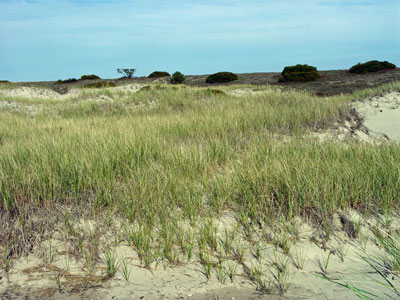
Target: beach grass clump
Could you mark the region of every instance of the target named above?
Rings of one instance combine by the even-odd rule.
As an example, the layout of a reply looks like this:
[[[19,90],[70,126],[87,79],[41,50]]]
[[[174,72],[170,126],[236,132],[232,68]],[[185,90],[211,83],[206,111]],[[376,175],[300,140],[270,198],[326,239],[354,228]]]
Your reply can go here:
[[[396,65],[387,61],[381,61],[373,60],[363,63],[359,63],[351,67],[349,70],[350,73],[358,73],[363,74],[375,72],[379,71],[395,69]]]
[[[289,66],[285,67],[281,74],[281,78],[280,76],[279,82],[305,82],[314,81],[320,78],[320,74],[318,72],[316,67],[311,66],[304,64],[298,64],[294,66]]]

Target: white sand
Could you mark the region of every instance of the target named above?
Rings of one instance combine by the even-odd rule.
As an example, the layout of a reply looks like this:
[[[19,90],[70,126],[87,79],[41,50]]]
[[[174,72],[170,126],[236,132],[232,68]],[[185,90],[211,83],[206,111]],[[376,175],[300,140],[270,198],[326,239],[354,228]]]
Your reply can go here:
[[[356,105],[357,110],[364,117],[364,125],[372,131],[385,134],[390,140],[400,141],[400,92],[393,92],[388,94],[367,99],[361,102]]]
[[[67,94],[60,94],[52,90],[47,88],[33,87],[17,87],[19,88],[7,89],[0,89],[0,97],[3,96],[9,97],[24,98],[47,99],[64,99],[71,96],[80,94],[78,89],[73,89],[69,90]]]
[[[80,93],[86,91],[94,91],[91,89],[83,89],[75,88],[69,89],[66,94],[60,94],[48,88],[32,87],[17,87],[19,88],[5,89],[0,89],[0,100],[1,96],[8,97],[22,98],[43,99],[54,99],[52,100],[64,99],[79,96]],[[119,91],[136,92],[145,85],[139,84],[129,84],[115,87],[105,88],[103,90]]]
[[[374,244],[374,236],[367,225],[361,228],[361,238],[351,239],[341,230],[342,226],[337,215],[335,233],[327,243],[319,235],[319,230],[298,220],[299,240],[295,243],[290,241],[290,254],[286,255],[272,245],[265,242],[261,242],[262,258],[257,260],[253,255],[250,245],[243,236],[239,237],[240,242],[247,248],[244,260],[247,267],[252,268],[256,267],[263,271],[265,278],[273,281],[271,275],[275,268],[270,264],[279,257],[288,260],[290,285],[287,293],[282,296],[275,292],[270,295],[264,295],[256,290],[254,283],[246,276],[243,266],[238,263],[237,274],[233,282],[228,278],[224,284],[218,281],[215,269],[209,280],[205,277],[203,268],[196,255],[191,263],[184,263],[174,266],[153,266],[151,271],[140,266],[137,254],[131,246],[121,244],[115,248],[116,255],[120,260],[128,258],[131,271],[130,281],[126,282],[119,271],[113,279],[104,282],[96,288],[85,289],[80,292],[70,292],[71,287],[65,278],[60,277],[62,289],[58,289],[55,279],[55,270],[65,270],[74,275],[85,276],[81,262],[77,262],[72,258],[67,262],[62,243],[55,238],[50,242],[58,252],[50,265],[46,267],[40,252],[48,246],[49,241],[33,254],[16,262],[9,274],[7,279],[5,274],[0,274],[0,299],[32,299],[36,296],[44,297],[46,295],[53,299],[186,299],[194,300],[207,299],[327,299],[356,299],[353,293],[320,277],[322,273],[318,263],[323,263],[332,250],[326,274],[331,278],[346,278],[360,287],[370,285],[371,281],[356,272],[371,270],[357,256],[364,253],[374,254],[383,252]],[[232,214],[226,213],[219,221],[219,231],[232,223]],[[297,269],[294,264],[296,253],[304,257],[305,261],[303,270]],[[104,262],[99,261],[96,274],[105,273]],[[337,253],[341,246],[346,254],[343,263]],[[356,212],[346,216],[354,222],[359,218]],[[233,260],[225,263],[236,264]],[[392,226],[399,226],[395,222]]]

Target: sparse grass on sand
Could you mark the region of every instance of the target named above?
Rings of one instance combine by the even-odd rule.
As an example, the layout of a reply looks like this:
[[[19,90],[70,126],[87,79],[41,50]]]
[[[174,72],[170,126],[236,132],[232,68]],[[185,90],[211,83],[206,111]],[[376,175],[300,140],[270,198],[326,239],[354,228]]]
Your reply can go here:
[[[83,90],[64,100],[16,99],[20,105],[42,105],[34,116],[21,109],[17,111],[0,105],[0,228],[1,267],[5,270],[12,268],[12,260],[31,251],[57,229],[71,246],[69,252],[87,261],[86,268],[91,270],[108,246],[126,242],[136,250],[144,268],[160,264],[172,265],[199,258],[208,277],[214,267],[224,281],[235,276],[233,268],[224,262],[229,257],[240,263],[244,253],[231,236],[238,232],[251,241],[253,231],[283,223],[281,237],[270,241],[285,253],[291,252],[283,237],[285,232],[295,235],[290,226],[300,217],[316,225],[328,239],[333,229],[333,217],[337,212],[352,209],[365,216],[375,214],[390,215],[400,199],[400,145],[396,143],[368,143],[321,141],[311,137],[310,133],[327,129],[344,122],[349,113],[351,100],[400,89],[399,82],[373,89],[365,90],[353,94],[321,98],[305,92],[285,91],[275,87],[251,87],[258,92],[238,97],[227,94],[232,90],[246,87],[238,86],[218,87],[224,94],[205,88],[172,87],[161,85],[135,93],[117,89]],[[266,283],[249,268],[249,276],[258,282],[259,289],[268,291],[275,286],[280,293],[287,290],[287,279],[283,269],[276,262],[275,284]],[[238,227],[228,229],[221,244],[212,220],[228,210],[237,217]],[[81,233],[76,226],[82,218],[93,220],[99,226]],[[118,233],[111,236],[106,234],[112,227]],[[117,271],[114,267],[107,275],[113,277]]]

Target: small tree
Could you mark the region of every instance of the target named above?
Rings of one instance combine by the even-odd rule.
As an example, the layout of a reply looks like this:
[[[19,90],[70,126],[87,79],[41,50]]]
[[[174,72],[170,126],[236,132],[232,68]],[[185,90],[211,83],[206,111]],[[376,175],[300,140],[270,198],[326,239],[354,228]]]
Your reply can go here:
[[[129,69],[125,68],[127,69],[117,69],[117,72],[123,74],[125,78],[133,78],[133,75],[136,70],[132,68],[133,69]]]
[[[183,83],[185,81],[185,77],[181,72],[177,71],[174,73],[173,74],[171,78],[171,83],[174,84]]]

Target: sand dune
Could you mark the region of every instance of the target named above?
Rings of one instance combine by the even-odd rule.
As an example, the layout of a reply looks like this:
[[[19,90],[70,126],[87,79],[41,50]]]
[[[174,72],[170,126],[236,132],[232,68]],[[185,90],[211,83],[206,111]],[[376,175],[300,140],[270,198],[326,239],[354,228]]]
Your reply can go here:
[[[119,260],[129,259],[132,268],[131,279],[127,283],[119,271],[112,280],[102,281],[96,285],[96,289],[83,288],[80,292],[71,293],[68,280],[72,278],[83,280],[85,274],[81,263],[68,260],[62,248],[61,241],[55,233],[53,241],[48,241],[47,246],[51,243],[57,250],[53,261],[47,265],[43,263],[43,254],[37,252],[19,260],[7,275],[0,273],[0,295],[6,299],[29,299],[34,298],[71,299],[186,299],[194,300],[211,299],[355,299],[353,292],[320,278],[328,274],[330,278],[350,277],[355,282],[364,280],[364,277],[351,270],[368,271],[367,265],[361,263],[358,255],[382,253],[375,243],[375,237],[368,223],[363,223],[358,239],[351,239],[343,228],[339,215],[336,215],[336,233],[325,245],[318,229],[302,221],[298,221],[299,240],[295,243],[290,242],[290,255],[283,256],[282,251],[270,244],[261,244],[262,258],[255,258],[253,245],[247,242],[244,236],[238,237],[245,249],[244,263],[240,265],[232,261],[227,261],[237,266],[237,274],[234,280],[227,279],[223,284],[214,271],[207,279],[197,256],[189,263],[172,266],[154,265],[149,269],[142,268],[134,249],[126,245],[116,245],[115,252]],[[391,140],[400,142],[400,91],[357,101],[353,103],[356,112],[353,119],[335,130],[335,135],[330,134],[329,138],[337,138],[343,140],[350,136],[357,140],[370,142]],[[284,295],[277,294],[267,295],[257,291],[255,284],[248,279],[248,271],[245,267],[262,269],[264,274],[269,274],[268,270],[279,258],[286,259],[290,271],[287,279],[290,283],[288,292]],[[19,87],[21,88],[0,90],[0,97],[19,97],[41,99],[64,99],[78,95],[80,90],[72,90],[63,96],[51,90],[32,87]],[[221,238],[224,228],[233,226],[235,219],[233,215],[226,214],[216,221],[221,229]],[[0,101],[0,105],[8,109],[20,110],[24,105],[13,102],[9,99]],[[143,85],[126,85],[110,89],[127,90],[131,92],[137,92]],[[229,93],[239,97],[250,95],[258,92],[237,89]],[[304,260],[304,268],[295,267],[300,254]],[[355,213],[349,217],[355,225],[359,216]],[[57,274],[61,274],[59,279],[64,288],[56,286]],[[325,274],[321,267],[328,259],[329,263]],[[98,101],[113,101],[104,96]],[[97,261],[105,270],[104,261]],[[69,270],[61,273],[67,263]],[[361,116],[361,120],[356,119],[357,114]]]
[[[388,94],[374,97],[364,100],[356,105],[357,109],[364,119],[363,124],[372,131],[385,134],[390,140],[400,141],[400,92],[393,92]]]

